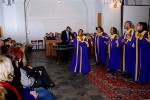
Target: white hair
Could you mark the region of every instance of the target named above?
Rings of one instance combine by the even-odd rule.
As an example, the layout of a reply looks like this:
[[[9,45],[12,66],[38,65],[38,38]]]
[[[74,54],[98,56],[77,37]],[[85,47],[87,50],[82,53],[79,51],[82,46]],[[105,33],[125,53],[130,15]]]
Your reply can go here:
[[[7,81],[11,82],[13,79],[14,73],[14,69],[12,63],[10,59],[4,56],[0,56],[0,80],[3,81]]]

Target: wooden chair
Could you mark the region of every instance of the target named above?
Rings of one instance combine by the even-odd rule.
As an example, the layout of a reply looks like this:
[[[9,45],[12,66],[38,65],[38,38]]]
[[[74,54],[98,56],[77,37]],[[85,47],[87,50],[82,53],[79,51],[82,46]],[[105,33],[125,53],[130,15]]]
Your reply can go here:
[[[43,40],[38,40],[38,50],[40,46],[41,46],[43,50]]]
[[[31,42],[34,48],[35,45],[37,51],[37,40],[31,40]]]

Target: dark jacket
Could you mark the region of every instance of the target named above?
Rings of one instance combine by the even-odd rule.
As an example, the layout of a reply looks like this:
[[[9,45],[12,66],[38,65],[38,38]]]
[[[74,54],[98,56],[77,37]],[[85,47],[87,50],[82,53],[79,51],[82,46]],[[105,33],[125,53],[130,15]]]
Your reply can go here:
[[[15,64],[15,61],[12,61],[12,62],[14,69],[14,77],[12,82],[13,86],[17,89],[21,97],[22,99],[23,97],[23,87],[20,80],[21,80],[21,77],[20,66],[17,68]],[[22,62],[21,61],[21,63],[22,63]],[[20,63],[20,65],[21,65],[21,64]]]
[[[55,40],[55,37],[47,37],[47,40]]]
[[[73,33],[72,35],[70,31],[69,34],[69,40],[68,42],[66,30],[65,30],[63,31],[62,32],[61,36],[62,42],[63,43],[61,44],[68,45],[70,41],[70,37],[71,35],[74,39]]]
[[[4,44],[1,48],[2,52],[2,54],[7,54],[8,51],[10,47],[9,45],[5,46]]]

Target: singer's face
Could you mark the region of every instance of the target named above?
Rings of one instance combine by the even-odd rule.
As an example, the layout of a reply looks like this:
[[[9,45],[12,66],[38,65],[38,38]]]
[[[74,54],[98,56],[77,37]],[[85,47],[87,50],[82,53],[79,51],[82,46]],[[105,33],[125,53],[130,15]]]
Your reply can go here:
[[[97,28],[97,32],[100,33],[101,31],[101,29],[99,28]]]
[[[111,35],[113,35],[114,31],[112,27],[110,30]]]
[[[80,35],[81,37],[83,33],[80,29],[78,32],[79,37]]]
[[[136,30],[138,31],[142,30],[142,25],[140,25],[139,22],[136,26]]]

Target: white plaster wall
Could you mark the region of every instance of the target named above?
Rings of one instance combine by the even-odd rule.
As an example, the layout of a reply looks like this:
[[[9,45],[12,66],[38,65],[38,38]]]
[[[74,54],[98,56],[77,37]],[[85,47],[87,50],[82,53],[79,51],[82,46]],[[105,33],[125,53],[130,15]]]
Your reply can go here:
[[[11,37],[14,39],[17,39],[17,22],[16,9],[16,5],[10,6],[5,5],[7,4],[3,4],[4,16],[4,20],[3,18],[4,24],[4,28],[5,32],[4,30],[5,34],[4,32],[4,38]]]
[[[128,0],[128,5],[135,5],[135,2],[133,1],[136,1],[136,5],[141,5],[143,0]]]
[[[2,24],[3,17],[2,19],[3,15],[3,10],[2,3],[1,3],[0,4],[0,27]],[[1,0],[0,1],[1,2],[3,1]]]
[[[3,9],[3,5],[4,4],[0,3],[0,26],[3,27],[4,25],[4,20]],[[1,0],[0,0],[1,3],[3,1]],[[0,39],[4,39],[2,38],[4,37],[0,38]]]
[[[18,42],[22,43],[26,42],[25,24],[24,17],[24,8],[23,4],[24,0],[17,0],[14,2],[16,3],[11,6],[7,6],[6,4],[2,4],[2,13],[3,11],[2,16],[2,25],[4,29],[4,38],[11,37],[11,38],[16,40]]]
[[[135,2],[133,1],[136,1],[136,5],[150,5],[150,0],[125,0],[125,4],[126,3],[129,5],[135,5]]]
[[[32,0],[29,5],[28,10],[28,29],[30,33],[29,36],[29,40],[34,39],[43,39],[44,36],[46,32],[60,32],[64,30],[67,26],[69,26],[71,27],[73,31],[78,31],[79,28],[81,28],[86,31],[86,11],[84,5],[81,0],[62,0],[61,4],[59,4],[58,5],[57,0]]]
[[[107,35],[110,35],[110,28],[112,27],[116,27],[120,33],[121,29],[121,17],[120,6],[119,6],[116,8],[113,7],[112,1],[111,0],[110,4],[104,4],[104,1],[102,0],[101,1],[103,4],[102,12],[103,20],[103,27],[105,32],[109,34]]]
[[[61,0],[61,4],[57,4],[57,0],[31,0],[29,4],[27,16],[28,16],[27,22],[29,34],[28,35],[29,40],[34,39],[43,39],[44,36],[46,32],[59,32],[63,31],[66,27],[67,26],[71,26],[73,30],[74,31],[78,31],[79,28],[81,28],[86,32],[92,33],[95,32],[95,28],[97,25],[97,13],[102,12],[102,25],[105,31],[109,34],[110,27],[116,27],[119,31],[121,30],[120,13],[120,7],[116,8],[113,8],[112,3],[108,4],[104,4],[104,0]],[[7,37],[11,37],[22,43],[26,41],[25,22],[24,17],[24,13],[23,4],[24,0],[15,0],[15,5],[11,6],[7,6],[4,4],[0,4],[0,25],[2,24],[5,30],[4,29],[5,33],[4,35],[7,39]],[[142,3],[143,4],[149,4],[150,0],[136,0],[138,4]],[[129,3],[132,4],[134,3],[133,0],[129,0]]]
[[[150,7],[150,0],[141,0],[143,5],[149,5]]]

